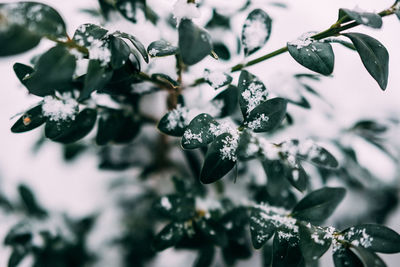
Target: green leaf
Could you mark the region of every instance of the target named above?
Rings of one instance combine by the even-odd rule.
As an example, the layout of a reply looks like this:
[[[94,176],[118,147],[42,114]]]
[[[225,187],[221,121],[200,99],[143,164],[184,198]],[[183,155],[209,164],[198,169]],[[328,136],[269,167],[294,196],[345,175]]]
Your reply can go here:
[[[145,62],[147,63],[149,62],[149,58],[146,50],[143,44],[134,36],[130,34],[121,32],[117,32],[112,35],[126,39],[128,39],[138,51],[142,56]]]
[[[126,143],[131,141],[139,133],[140,127],[140,123],[136,120],[132,114],[126,114],[120,110],[106,109],[102,115],[99,119],[98,127],[98,131],[96,137],[96,143],[99,145],[105,145],[111,142],[118,143]]]
[[[155,41],[150,44],[147,49],[147,53],[152,57],[161,57],[173,55],[177,54],[179,52],[179,48],[175,46],[164,40],[157,40],[159,41]]]
[[[74,120],[70,120],[50,121],[52,120],[47,121],[45,129],[45,133],[46,137],[54,141],[64,143],[72,143],[84,137],[91,131],[95,124],[97,116],[96,110],[92,109],[85,109],[79,113]]]
[[[109,38],[109,43],[111,55],[111,62],[110,62],[113,69],[118,69],[122,67],[126,62],[128,59],[131,52],[129,46],[120,38],[110,35]]]
[[[186,197],[181,195],[173,194],[175,195],[167,195],[162,197],[155,203],[155,207],[157,211],[175,221],[185,221],[190,219],[194,217],[196,212],[195,207],[195,202],[194,198],[190,197]]]
[[[18,191],[22,201],[26,209],[27,213],[31,216],[35,216],[40,218],[44,217],[48,214],[47,213],[37,202],[35,197],[33,193],[27,186],[23,185],[19,185],[18,187]]]
[[[227,245],[228,241],[228,237],[226,232],[222,226],[218,224],[211,220],[205,219],[204,217],[200,219],[195,221],[196,227],[204,236],[214,244],[219,246],[224,247]]]
[[[76,65],[76,60],[74,56],[69,53],[67,49],[61,46],[57,46],[50,49],[42,55],[40,57],[35,67],[35,71],[29,76],[24,79],[25,83],[24,84],[30,93],[39,96],[53,95],[55,90],[62,92],[72,89],[71,84]]]
[[[240,75],[238,84],[239,94],[239,104],[244,118],[246,118],[249,113],[256,107],[267,100],[268,92],[264,84],[260,80],[259,78],[245,70],[242,70]]]
[[[299,235],[300,239],[299,244],[300,244],[300,248],[305,259],[310,261],[314,261],[320,258],[329,248],[332,242],[332,238],[327,233],[325,229],[318,227],[313,226],[310,224],[306,225],[302,224],[299,224]]]
[[[260,9],[255,9],[250,13],[246,19],[242,29],[242,35],[241,40],[244,48],[244,52],[245,56],[249,56],[263,47],[268,40],[270,36],[271,32],[272,20],[267,13]]]
[[[340,19],[346,15],[350,18],[345,21],[355,20],[358,23],[364,25],[374,28],[381,28],[382,26],[382,19],[378,14],[370,12],[366,12],[360,11],[341,8],[340,10],[339,8],[339,19]]]
[[[7,267],[17,267],[28,254],[28,252],[25,248],[21,247],[15,247],[12,252],[9,258]]]
[[[108,32],[108,30],[94,24],[86,23],[88,24],[83,24],[78,27],[73,36],[72,40],[73,40],[79,45],[87,48],[90,47],[95,40],[100,40],[106,36]]]
[[[287,100],[278,97],[268,100],[253,108],[244,122],[244,125],[252,131],[257,133],[271,131],[275,129],[280,125],[286,114]]]
[[[364,248],[360,247],[350,247],[350,250],[360,259],[363,264],[364,267],[386,267],[386,265],[381,258],[374,253]]]
[[[298,219],[317,223],[321,222],[328,218],[332,214],[336,208],[344,198],[346,192],[344,188],[334,188],[326,187],[321,189],[313,191],[305,197],[293,208],[292,212],[292,216]]]
[[[295,187],[297,189],[302,192],[306,190],[307,188],[309,178],[303,167],[302,167],[300,163],[296,162],[295,166],[291,166],[287,160],[283,163],[286,167],[285,177],[287,178],[291,185]]]
[[[224,72],[216,71],[210,71],[209,69],[205,69],[204,74],[204,78],[207,83],[215,89],[218,89],[231,83],[233,79],[231,76]]]
[[[221,110],[217,117],[221,118],[232,115],[237,109],[238,107],[238,89],[236,86],[230,85],[229,87],[221,92],[216,96],[215,96],[211,102],[214,106],[218,107],[222,107],[219,109]]]
[[[294,234],[280,231],[283,235],[287,234],[288,237],[284,236],[280,236],[279,231],[274,235],[273,244],[273,252],[272,267],[305,267],[305,263],[300,250],[299,245],[299,240]]]
[[[12,227],[8,232],[4,239],[4,245],[11,246],[26,246],[32,239],[32,233],[31,233],[29,228],[25,223],[21,222]]]
[[[87,73],[84,80],[84,86],[79,96],[78,101],[82,101],[88,99],[93,91],[98,91],[102,90],[111,79],[112,77],[113,71],[109,69],[105,66],[98,60],[90,60],[88,66]]]
[[[292,140],[281,144],[282,151],[290,155],[290,154],[302,160],[306,160],[319,167],[324,168],[333,169],[338,168],[339,164],[335,157],[329,152],[324,148],[316,144],[310,139],[300,142],[297,140]]]
[[[153,248],[157,251],[161,251],[167,248],[174,246],[183,238],[184,234],[184,223],[175,222],[169,224],[163,228],[159,234],[157,234],[157,235],[153,241]]]
[[[128,20],[134,23],[136,23],[136,5],[137,1],[135,0],[117,0],[115,4],[116,9]]]
[[[187,19],[183,19],[180,23],[178,28],[179,38],[179,48],[183,62],[187,65],[193,65],[201,61],[205,57],[211,53],[212,49],[212,45],[211,38],[209,33],[195,25],[192,21]]]
[[[290,54],[298,63],[307,68],[318,73],[325,75],[329,75],[333,72],[334,66],[334,55],[332,47],[329,43],[325,43],[317,41],[310,41],[309,45],[306,39],[303,43],[297,44],[298,41],[292,42],[287,43],[288,50]],[[299,41],[302,42],[303,40]]]
[[[350,228],[343,231],[346,240],[350,242],[355,246],[360,246],[376,252],[385,253],[400,253],[400,235],[394,231],[382,225],[372,224],[362,224]]]
[[[398,19],[400,20],[400,10],[397,10],[395,13]]]
[[[273,224],[271,220],[267,220],[262,216],[266,213],[264,211],[258,208],[252,208],[250,213],[249,222],[252,243],[255,249],[258,249],[264,246],[265,243],[272,237],[274,233],[276,228],[274,224]]]
[[[382,90],[386,90],[388,79],[388,70],[389,56],[388,52],[384,46],[377,40],[367,35],[360,33],[345,33],[344,36],[348,37],[352,41],[358,52],[365,67],[370,74],[378,83]]]
[[[30,66],[19,63],[15,63],[13,66],[14,71],[20,82],[25,85],[26,84],[26,80],[34,71],[35,70],[31,67]]]
[[[32,130],[42,125],[46,120],[42,113],[42,107],[43,106],[39,105],[25,112],[15,123],[11,128],[12,133],[20,133]]]
[[[193,149],[205,146],[210,143],[215,139],[215,135],[210,129],[218,125],[219,123],[215,121],[213,117],[205,113],[203,113],[196,116],[189,124],[185,130],[181,142],[181,144],[184,149]]]
[[[202,248],[199,253],[193,265],[193,267],[209,267],[212,265],[215,255],[215,248],[212,246],[207,246],[203,248]]]
[[[177,88],[179,87],[179,83],[173,79],[169,76],[165,74],[161,73],[155,73],[151,75],[151,79],[154,80],[159,81],[165,84],[167,84],[172,88]]]
[[[335,267],[350,267],[348,266],[355,267],[364,267],[362,262],[360,260],[351,250],[345,248],[341,248],[333,252],[333,259]]]
[[[186,127],[189,123],[187,118],[189,110],[185,107],[178,105],[179,106],[175,109],[170,111],[162,117],[160,121],[157,126],[160,131],[168,135],[180,137],[183,136]]]
[[[235,166],[236,162],[236,154],[235,141],[231,134],[227,133],[223,133],[217,137],[208,149],[206,154],[204,163],[201,170],[200,179],[201,183],[207,184],[212,183],[220,179],[225,175]]]
[[[39,44],[41,38],[45,36],[51,38],[60,38],[66,36],[66,29],[65,24],[58,12],[49,6],[44,4],[33,2],[18,2],[16,3],[0,3],[0,25],[2,29],[0,32],[0,56],[8,56],[24,52],[33,48]]]

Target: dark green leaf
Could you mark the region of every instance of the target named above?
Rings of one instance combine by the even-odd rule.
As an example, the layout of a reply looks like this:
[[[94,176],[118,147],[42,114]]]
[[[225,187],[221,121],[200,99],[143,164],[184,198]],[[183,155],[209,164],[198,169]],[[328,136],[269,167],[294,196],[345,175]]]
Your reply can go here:
[[[0,33],[0,56],[8,56],[24,52],[34,47],[39,43],[41,38],[45,36],[53,38],[66,37],[66,28],[63,20],[56,10],[47,5],[34,2],[18,2],[16,3],[0,3],[0,19],[3,23]]]
[[[230,59],[231,57],[231,53],[229,49],[224,43],[218,42],[214,42],[213,45],[213,49],[216,54],[217,54],[218,58],[222,60],[226,60],[226,61]]]
[[[167,85],[172,88],[177,88],[179,87],[179,83],[173,79],[169,76],[165,74],[161,73],[155,73],[151,75],[151,79],[154,80],[161,82],[165,84],[169,84]]]
[[[193,267],[209,267],[212,265],[214,258],[215,254],[215,250],[213,246],[206,246],[200,250],[198,255],[193,265]]]
[[[218,115],[219,119],[224,117],[229,116],[235,112],[237,110],[238,106],[238,89],[236,86],[230,85],[229,87],[221,92],[215,97],[213,99],[211,103],[215,106],[218,107],[222,106],[220,113]]]
[[[211,86],[215,89],[217,89],[222,87],[231,83],[233,79],[231,76],[226,73],[217,71],[211,71],[207,69],[205,69],[204,76],[205,81]]]
[[[310,224],[305,225],[301,224],[299,226],[300,248],[305,259],[310,261],[314,261],[320,258],[329,248],[332,242],[332,238],[328,235],[326,230],[322,228],[313,226]]]
[[[42,55],[40,57],[35,67],[35,71],[25,79],[25,85],[30,93],[39,96],[44,96],[53,94],[55,90],[60,91],[64,91],[72,89],[71,84],[76,65],[76,60],[74,56],[69,53],[67,49],[61,46],[57,46],[50,49]]]
[[[69,119],[67,120],[54,121],[50,120],[46,122],[45,133],[46,137],[54,141],[64,143],[71,143],[77,141],[85,136],[91,131],[95,124],[97,116],[96,110],[92,109],[85,109],[79,113],[74,120]]]
[[[74,34],[73,38],[72,38],[78,45],[86,47],[90,47],[95,40],[100,40],[107,35],[108,32],[109,31],[99,26],[93,24],[87,23],[88,24],[83,24],[78,27]]]
[[[305,267],[305,263],[300,250],[299,245],[299,241],[297,237],[291,233],[281,232],[282,238],[278,231],[274,236],[273,243],[273,254],[272,267]]]
[[[22,223],[18,223],[10,229],[6,236],[4,240],[4,244],[10,246],[15,246],[13,247],[20,246],[26,246],[32,239],[32,234],[29,228],[26,224]]]
[[[134,36],[130,34],[121,32],[117,32],[113,34],[118,37],[120,37],[126,39],[128,39],[139,52],[147,64],[149,62],[149,58],[146,50],[143,44]]]
[[[226,232],[221,225],[220,225],[216,223],[211,220],[208,220],[204,218],[202,218],[196,221],[196,228],[199,229],[202,234],[209,240],[214,244],[222,247],[226,246],[228,242],[228,238]]]
[[[238,84],[239,94],[239,104],[244,118],[246,118],[249,113],[256,107],[267,100],[268,92],[264,84],[260,80],[259,78],[245,70],[243,70],[240,75]]]
[[[205,27],[208,28],[219,28],[230,29],[230,17],[228,16],[220,15],[222,14],[218,13],[216,9],[213,9],[213,14],[212,18],[208,21]]]
[[[245,120],[244,125],[255,133],[271,131],[275,129],[280,125],[286,114],[287,100],[280,98],[273,98],[264,102],[252,109],[248,116]]]
[[[400,10],[397,10],[395,13],[399,20],[400,20]]]
[[[325,75],[329,75],[333,72],[334,66],[334,54],[332,48],[330,44],[317,41],[309,41],[310,43],[307,42],[307,40],[299,40],[301,41],[289,42],[287,45],[290,54],[298,63],[307,68],[318,73]],[[300,42],[299,44],[296,42]]]
[[[341,248],[333,252],[333,259],[335,267],[350,267],[348,266],[355,267],[363,267],[362,263],[359,259],[353,252],[348,249],[344,248]]]
[[[242,29],[242,36],[241,38],[244,49],[245,56],[250,55],[259,50],[268,40],[270,36],[271,32],[272,20],[267,13],[260,9],[255,9],[250,13],[246,19]]]
[[[205,113],[202,113],[197,116],[190,122],[185,131],[181,140],[181,144],[184,149],[193,149],[205,146],[213,141],[215,137],[214,133],[209,129],[218,125],[218,122],[215,121],[213,117]]]
[[[347,33],[343,35],[351,39],[358,52],[365,67],[370,74],[378,83],[382,90],[385,90],[387,85],[388,79],[388,68],[389,56],[388,52],[384,46],[377,40],[367,35],[360,33]]]
[[[109,41],[111,56],[111,62],[110,62],[113,69],[118,69],[122,67],[125,64],[129,57],[130,53],[130,47],[120,38],[110,35],[109,37]]]
[[[343,9],[339,9],[339,19],[340,19],[346,15],[352,20],[354,20],[358,23],[364,25],[374,28],[381,28],[382,26],[382,19],[378,14],[370,12],[359,11],[355,10]]]
[[[61,47],[56,47],[51,49],[41,56],[35,67],[35,72],[25,78],[25,82],[23,83],[27,88],[30,93],[40,96],[44,96],[53,94],[57,91],[61,92],[70,91],[73,89],[72,82],[73,74],[75,70],[76,62],[75,57],[68,53],[68,51]]]
[[[19,63],[15,63],[13,66],[14,71],[20,82],[25,85],[26,82],[25,81],[34,71],[35,70],[31,67],[30,66]]]
[[[79,96],[78,101],[82,101],[88,99],[93,91],[102,90],[111,79],[113,72],[105,66],[98,60],[90,60],[88,65],[87,74],[85,75],[84,86],[82,91]]]
[[[46,120],[42,113],[42,107],[43,106],[39,105],[25,112],[15,123],[11,128],[12,133],[20,133],[32,130],[42,125]]]
[[[155,203],[155,207],[157,211],[175,221],[185,221],[190,219],[195,216],[195,202],[193,197],[187,197],[179,195],[168,195],[162,197]]]
[[[157,40],[159,41],[155,41],[150,44],[147,49],[147,53],[152,57],[161,57],[165,56],[174,55],[178,53],[179,52],[179,48],[175,46],[164,40]]]
[[[96,137],[96,143],[99,145],[105,145],[111,142],[120,143],[126,143],[130,141],[139,133],[140,127],[140,123],[136,120],[132,114],[126,114],[120,110],[106,109],[102,115],[99,119],[97,136]]]
[[[282,147],[283,151],[289,153],[296,153],[292,155],[295,156],[302,160],[308,161],[314,164],[319,167],[331,169],[337,168],[339,164],[334,156],[324,148],[316,144],[311,140],[306,140],[301,143],[297,140],[292,140],[283,144]]]
[[[249,219],[250,231],[251,235],[252,243],[255,249],[259,249],[260,248],[271,238],[274,233],[276,228],[274,224],[273,224],[271,220],[267,220],[262,216],[266,213],[264,211],[258,208],[252,208],[251,211]]]
[[[26,256],[27,256],[28,252],[25,248],[21,247],[15,247],[12,252],[9,258],[7,267],[17,267]]]
[[[160,121],[157,126],[160,131],[168,135],[180,137],[181,136],[183,136],[186,127],[189,123],[187,117],[188,113],[188,109],[179,105],[176,109],[170,111],[162,117]]]
[[[157,251],[161,251],[167,248],[174,246],[183,238],[184,234],[184,224],[182,223],[175,222],[169,224],[163,228],[161,232],[157,235],[153,241],[153,248]]]
[[[360,259],[364,266],[365,267],[386,267],[386,265],[380,257],[374,253],[362,247],[350,247],[350,250]]]
[[[339,204],[343,199],[346,192],[344,188],[334,188],[326,187],[321,189],[313,191],[305,197],[294,207],[292,212],[292,216],[298,219],[318,223],[323,221],[329,217],[334,211]]]
[[[364,247],[376,252],[387,253],[400,253],[400,235],[394,231],[382,225],[370,224],[362,224],[349,228],[342,232],[345,236],[346,240],[350,241],[353,245],[358,246]]]
[[[117,0],[115,4],[116,9],[128,20],[134,23],[136,23],[136,3],[139,1],[133,0]]]
[[[188,65],[193,65],[201,61],[205,57],[211,53],[212,49],[212,44],[210,35],[204,30],[195,25],[192,21],[187,19],[183,19],[180,23],[178,28],[179,38],[179,48],[183,62]]]
[[[32,216],[43,217],[47,215],[47,213],[37,202],[35,197],[33,193],[27,186],[23,185],[19,185],[18,188],[19,194],[28,214]]]
[[[287,167],[285,174],[287,174],[285,176],[288,180],[292,186],[293,186],[297,189],[302,192],[307,189],[308,181],[308,175],[300,164],[301,163],[296,162],[295,166],[291,166],[287,161],[284,163]]]
[[[235,141],[231,134],[225,133],[218,136],[211,145],[208,150],[202,168],[200,176],[200,181],[205,184],[212,183],[220,179],[225,175],[235,166],[236,162],[236,154]]]

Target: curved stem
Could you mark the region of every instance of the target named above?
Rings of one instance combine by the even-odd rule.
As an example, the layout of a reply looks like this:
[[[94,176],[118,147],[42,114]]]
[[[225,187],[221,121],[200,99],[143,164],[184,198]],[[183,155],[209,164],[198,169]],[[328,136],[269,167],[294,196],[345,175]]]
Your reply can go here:
[[[316,34],[311,37],[316,40],[320,40],[328,37],[337,36],[340,32],[360,25],[358,22],[352,21],[346,24],[342,25],[340,24],[345,20],[346,16],[344,16],[334,24],[328,29]],[[274,51],[262,56],[252,60],[244,64],[238,64],[232,67],[229,71],[234,72],[239,71],[245,68],[259,63],[284,53],[288,51],[287,45],[283,47],[278,49]],[[388,16],[394,14],[397,9],[395,5],[377,14],[382,17]],[[200,79],[195,81],[195,85],[199,84],[204,81]]]

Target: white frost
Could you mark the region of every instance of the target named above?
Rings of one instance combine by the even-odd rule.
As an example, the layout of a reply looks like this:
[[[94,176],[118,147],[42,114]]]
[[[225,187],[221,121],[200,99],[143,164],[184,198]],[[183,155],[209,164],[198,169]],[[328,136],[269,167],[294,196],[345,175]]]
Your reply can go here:
[[[254,79],[250,84],[246,90],[241,94],[243,98],[247,103],[247,113],[249,113],[257,106],[263,102],[267,100],[268,92],[257,78],[254,78]],[[244,80],[243,83],[246,84],[246,80]]]
[[[315,40],[311,38],[317,32],[309,32],[302,34],[299,38],[288,43],[289,45],[296,46],[297,49],[300,49],[304,47],[308,46],[314,42]]]
[[[251,19],[245,21],[245,23],[243,29],[243,42],[245,47],[247,47],[248,51],[251,51],[258,48],[263,46],[267,37],[269,32],[265,23],[265,20],[263,16],[259,14]]]
[[[168,122],[166,128],[171,131],[172,130],[176,129],[177,127],[182,128],[186,127],[189,123],[189,119],[188,114],[189,116],[189,111],[186,107],[182,107],[179,103],[176,109],[173,110],[169,112],[167,118]]]
[[[204,77],[206,81],[210,83],[213,88],[216,89],[222,86],[227,80],[227,76],[224,72],[220,71],[215,71],[205,70],[204,73]]]
[[[49,120],[55,121],[71,119],[71,120],[75,119],[75,116],[78,110],[78,102],[74,99],[73,99],[69,93],[64,93],[60,99],[52,96],[45,96],[43,100],[42,108],[42,112],[44,116],[49,117]]]
[[[100,61],[102,66],[105,66],[110,62],[111,58],[111,54],[110,50],[106,47],[102,41],[98,40],[94,40],[89,48],[89,59],[99,60]]]
[[[188,3],[187,0],[177,0],[174,5],[173,8],[173,16],[176,20],[177,21],[177,25],[179,25],[180,21],[185,18],[187,19],[191,19],[200,17],[200,12],[195,3]]]

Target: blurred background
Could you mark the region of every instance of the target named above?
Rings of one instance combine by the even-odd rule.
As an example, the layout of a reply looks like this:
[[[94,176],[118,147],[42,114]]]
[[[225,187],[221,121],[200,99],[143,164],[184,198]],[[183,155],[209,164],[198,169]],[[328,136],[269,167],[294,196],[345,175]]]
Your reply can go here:
[[[26,53],[12,57],[0,58],[0,75],[1,79],[0,102],[0,186],[3,192],[12,198],[17,196],[16,187],[22,182],[30,186],[36,194],[40,203],[44,203],[51,210],[68,213],[72,216],[84,216],[107,206],[109,201],[108,184],[115,179],[124,176],[135,175],[135,170],[130,169],[120,172],[99,170],[97,153],[85,153],[74,161],[67,163],[63,160],[62,149],[58,144],[46,141],[37,154],[33,149],[43,133],[37,130],[22,134],[12,134],[10,128],[14,122],[13,116],[39,101],[39,98],[28,94],[13,72],[12,66],[15,62],[28,63],[31,57],[50,47],[53,43],[43,40],[38,47]],[[372,35],[386,46],[390,55],[389,80],[387,90],[383,92],[364,68],[357,54],[339,45],[334,45],[335,55],[335,68],[332,77],[323,78],[316,86],[318,92],[326,102],[315,100],[314,106],[320,107],[321,114],[309,113],[304,132],[291,134],[308,136],[317,130],[319,136],[330,136],[337,133],[338,129],[349,127],[358,120],[371,118],[377,120],[400,119],[400,37],[399,33],[400,22],[395,16],[385,17],[382,29],[376,30],[360,26],[353,30]],[[339,8],[353,8],[357,6],[366,10],[380,11],[393,4],[393,0],[345,0],[327,1],[311,0],[283,1],[289,8],[281,8],[267,4],[272,1],[256,1],[257,5],[265,10],[273,19],[272,35],[267,45],[252,57],[256,57],[283,46],[287,41],[294,40],[304,32],[324,30],[336,21]],[[248,69],[263,80],[268,88],[285,82],[285,73],[307,72],[299,65],[287,53]],[[387,182],[399,187],[398,167],[377,149],[360,142],[355,144],[358,148],[360,162]],[[41,0],[60,12],[67,24],[68,31],[71,36],[78,26],[84,23],[99,23],[98,19],[78,10],[95,8],[99,5],[96,0],[79,1]],[[153,266],[185,266],[186,256],[169,251],[161,253],[161,257],[154,262]],[[136,35],[147,46],[152,41],[159,39],[160,33],[147,31],[125,21],[124,30]],[[158,10],[172,10],[173,0],[148,0],[148,4]],[[389,216],[388,226],[400,233],[400,208]],[[0,220],[0,240],[3,240],[9,228],[16,221]],[[6,266],[9,250],[0,247],[0,266]],[[352,212],[347,207],[361,205],[354,199],[346,201],[340,212]],[[398,266],[399,255],[385,256],[388,266]],[[400,145],[397,129],[394,129],[389,137],[395,147]],[[245,15],[235,20],[234,31],[240,34]],[[229,6],[231,1],[219,1],[206,0],[211,4]],[[206,21],[210,15],[205,11],[199,21]],[[330,256],[321,266],[331,266]],[[203,67],[212,61],[205,60]],[[165,259],[169,259],[171,263],[166,263]],[[322,120],[326,116],[330,120]],[[348,142],[358,142],[356,139]]]

